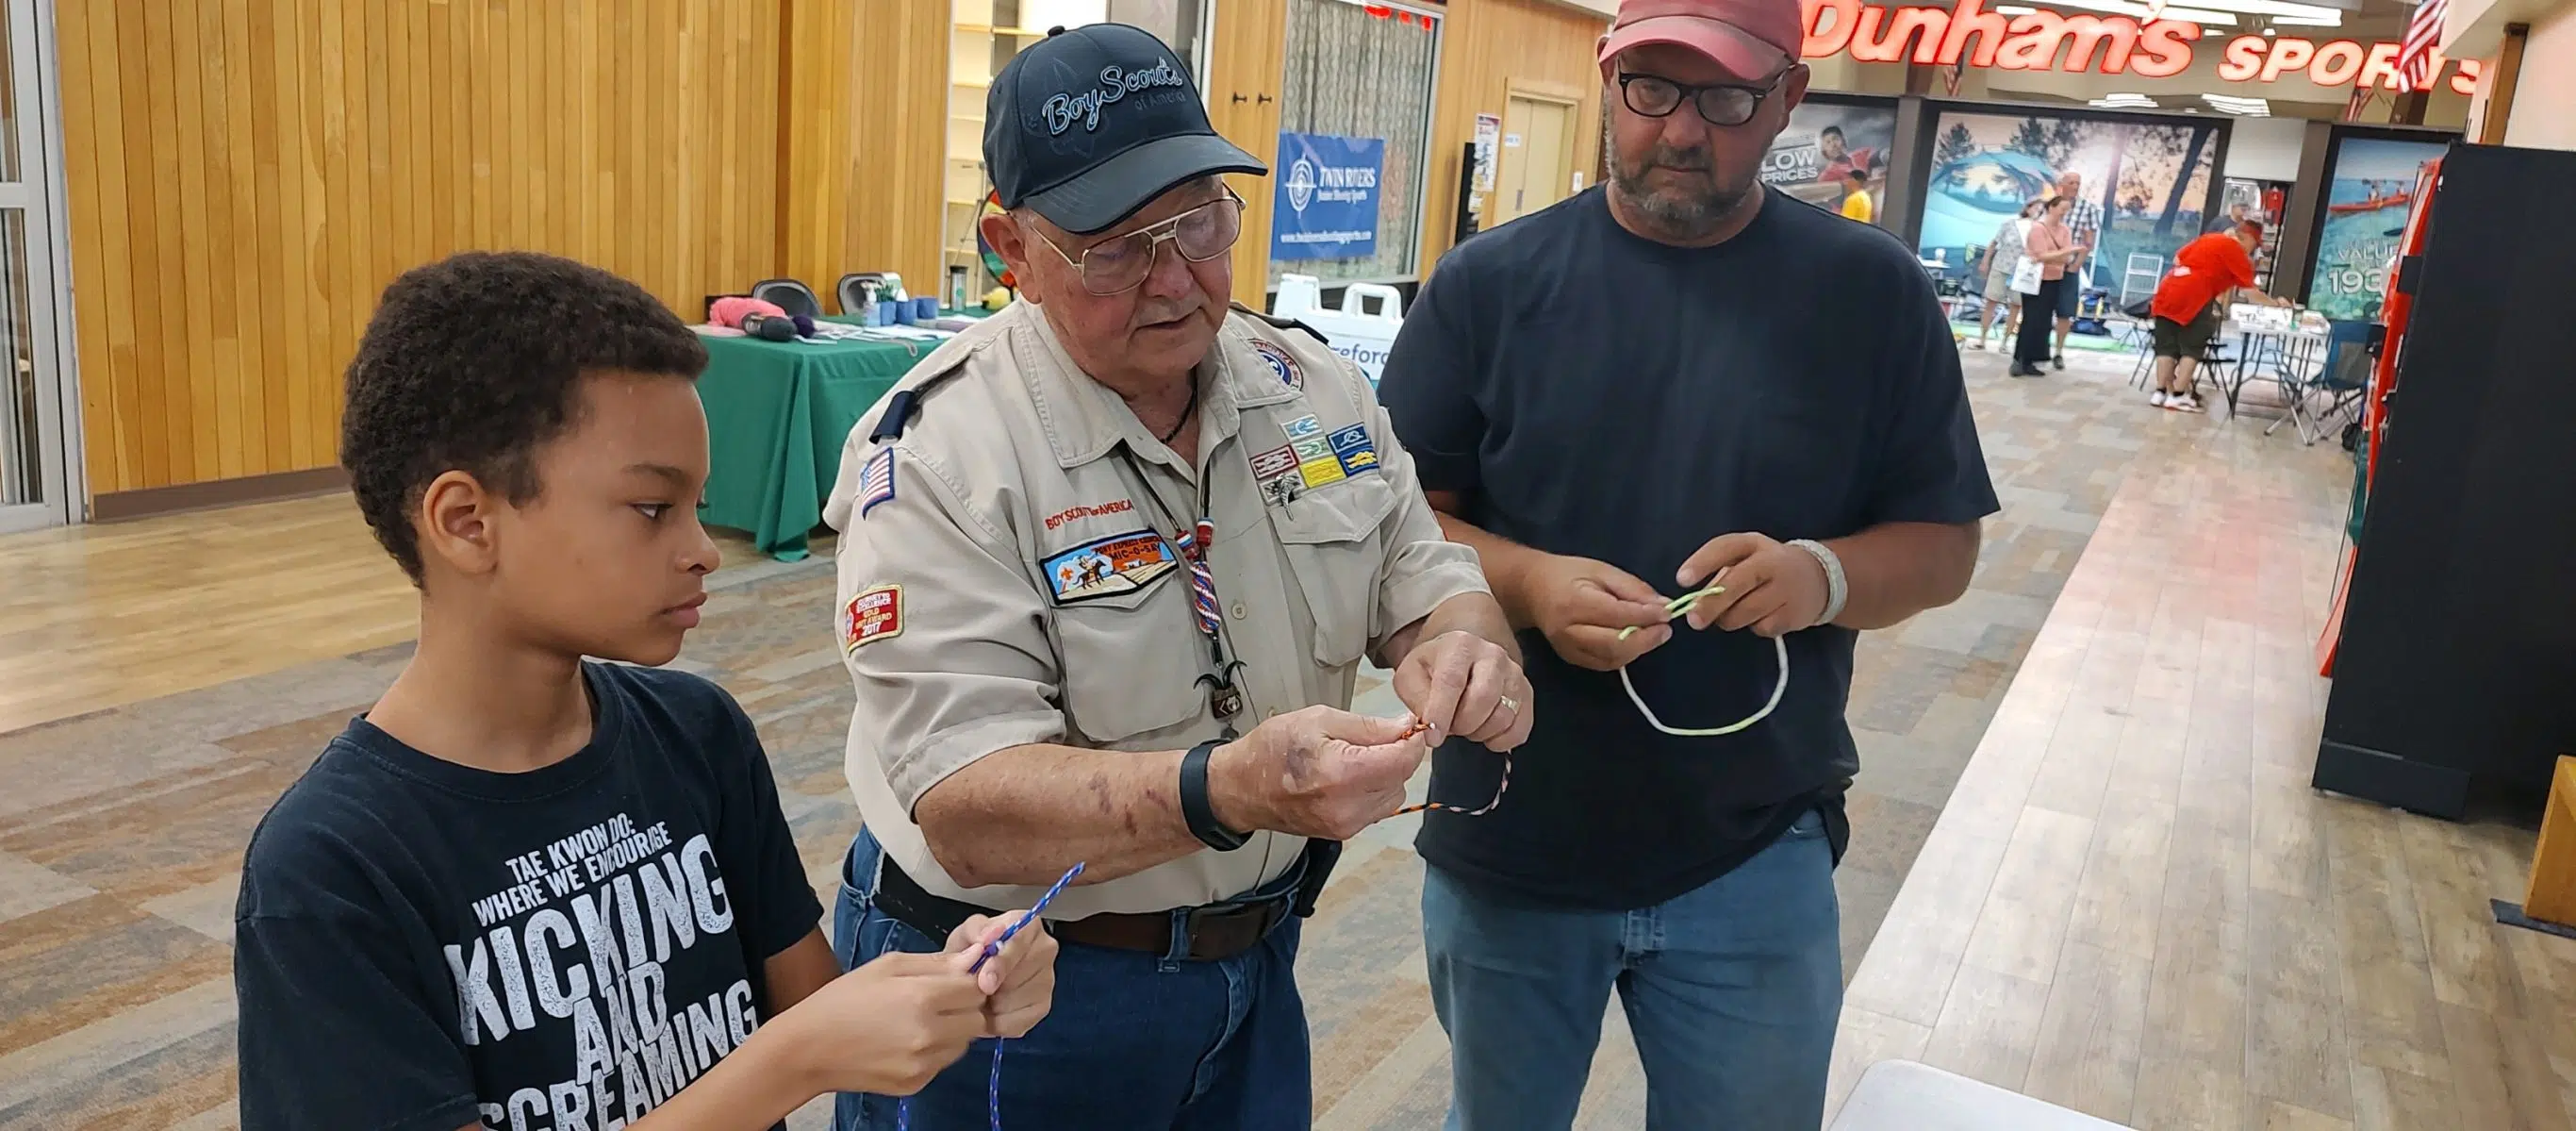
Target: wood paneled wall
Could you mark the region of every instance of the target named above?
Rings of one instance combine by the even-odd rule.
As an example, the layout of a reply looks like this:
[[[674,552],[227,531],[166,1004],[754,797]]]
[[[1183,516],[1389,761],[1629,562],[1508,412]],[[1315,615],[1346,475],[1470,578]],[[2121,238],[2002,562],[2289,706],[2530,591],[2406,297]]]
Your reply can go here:
[[[1454,241],[1457,218],[1456,192],[1464,145],[1472,139],[1476,114],[1503,116],[1514,88],[1578,101],[1572,169],[1584,171],[1588,185],[1600,155],[1601,86],[1594,47],[1609,24],[1605,17],[1545,0],[1455,0],[1448,5],[1428,162],[1428,204],[1424,211],[1420,260],[1425,276]]]
[[[941,254],[951,5],[938,0],[787,0],[790,15],[780,149],[787,154],[779,184],[783,274],[805,280],[835,306],[830,290],[844,272],[898,270],[911,294],[945,296]]]
[[[58,5],[73,275],[90,491],[106,494],[326,467],[335,463],[343,368],[383,286],[402,270],[464,248],[528,248],[568,255],[629,276],[692,319],[703,296],[790,274],[827,293],[843,271],[898,269],[917,293],[939,292],[950,6],[940,0],[89,0]],[[1458,0],[1448,5],[1422,242],[1426,264],[1451,243],[1458,153],[1479,111],[1501,114],[1513,84],[1582,97],[1581,123],[1598,120],[1598,82],[1590,60],[1600,18],[1543,0]],[[1265,160],[1275,159],[1286,0],[1228,0],[1216,11],[1207,89],[1218,129]],[[1238,298],[1262,303],[1272,199],[1266,181],[1237,186],[1250,205],[1235,272]],[[1575,166],[1596,164],[1598,132],[1583,126]]]
[[[383,286],[402,270],[464,248],[530,248],[571,256],[631,277],[690,319],[704,297],[792,271],[824,291],[843,270],[897,267],[917,289],[936,280],[946,4],[919,0],[86,0],[57,5],[75,299],[90,490],[109,493],[327,466],[335,461],[343,368]]]

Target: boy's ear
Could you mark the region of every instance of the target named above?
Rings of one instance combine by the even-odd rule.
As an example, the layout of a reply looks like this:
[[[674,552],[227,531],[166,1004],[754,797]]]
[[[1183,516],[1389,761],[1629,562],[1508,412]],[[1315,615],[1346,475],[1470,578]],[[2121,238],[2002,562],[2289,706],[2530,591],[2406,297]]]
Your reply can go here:
[[[477,575],[490,571],[497,562],[496,530],[494,520],[502,499],[466,470],[453,469],[441,474],[425,489],[415,519],[423,559],[437,558],[459,573]]]

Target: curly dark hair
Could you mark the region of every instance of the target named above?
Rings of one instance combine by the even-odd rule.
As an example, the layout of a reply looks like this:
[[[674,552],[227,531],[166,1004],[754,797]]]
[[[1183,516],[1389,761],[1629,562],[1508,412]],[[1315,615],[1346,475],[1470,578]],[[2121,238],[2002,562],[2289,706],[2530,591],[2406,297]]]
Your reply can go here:
[[[363,515],[380,543],[417,584],[423,577],[419,541],[409,513],[432,480],[450,470],[464,470],[517,505],[540,494],[532,451],[575,424],[578,379],[588,372],[617,371],[696,378],[709,358],[697,335],[644,289],[609,272],[563,258],[530,252],[465,252],[405,272],[387,287],[347,370],[340,457]]]

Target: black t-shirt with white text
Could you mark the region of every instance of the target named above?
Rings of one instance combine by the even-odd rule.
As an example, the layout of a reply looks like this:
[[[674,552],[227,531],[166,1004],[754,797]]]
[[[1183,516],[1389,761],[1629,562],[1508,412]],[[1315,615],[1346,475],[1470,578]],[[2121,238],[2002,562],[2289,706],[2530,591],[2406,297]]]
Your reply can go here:
[[[1466,241],[1442,260],[1407,316],[1385,367],[1380,396],[1426,490],[1460,493],[1470,522],[1525,547],[1604,561],[1677,596],[1676,569],[1708,540],[1729,531],[1828,540],[1892,521],[1963,524],[1998,510],[1970,413],[1953,338],[1925,271],[1891,234],[1771,192],[1745,230],[1716,246],[1678,249],[1622,229],[1598,187]],[[1487,815],[1428,814],[1417,841],[1423,857],[1480,894],[1545,906],[1621,911],[1661,903],[1702,886],[1753,856],[1811,807],[1832,807],[1859,763],[1845,715],[1856,633],[1829,625],[1788,635],[1789,683],[1775,714],[1724,737],[1673,737],[1650,728],[1613,674],[1580,669],[1557,656],[1534,630],[1520,636],[1534,693],[1532,737],[1513,754],[1509,794]],[[1674,728],[1711,728],[1749,716],[1770,697],[1777,671],[1772,644],[1749,633],[1676,627],[1675,638],[1629,666],[1640,697]],[[1452,739],[1434,757],[1432,797],[1474,805],[1494,793],[1504,763],[1483,747]]]
[[[488,773],[425,755],[358,717],[265,816],[248,849],[236,919],[240,1116],[244,1130],[449,1131],[477,1123],[500,1131],[609,1131],[642,1117],[746,1039],[764,1016],[762,963],[814,931],[821,913],[783,816],[770,769],[749,719],[720,688],[689,674],[621,665],[584,664],[595,715],[593,740],[566,760],[523,774]]]

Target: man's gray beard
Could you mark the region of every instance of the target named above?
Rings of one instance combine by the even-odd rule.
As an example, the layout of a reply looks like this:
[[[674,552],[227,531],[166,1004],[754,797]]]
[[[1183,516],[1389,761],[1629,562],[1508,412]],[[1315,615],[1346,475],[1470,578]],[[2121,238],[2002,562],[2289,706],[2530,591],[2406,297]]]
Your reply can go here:
[[[1676,191],[1658,191],[1645,184],[1645,172],[1659,163],[1656,159],[1676,155],[1661,150],[1633,168],[1613,160],[1613,184],[1619,189],[1622,201],[1637,213],[1637,217],[1662,235],[1681,243],[1706,238],[1745,205],[1759,185],[1748,175],[1741,184],[1729,185],[1717,180],[1706,193],[1687,194]],[[1689,167],[1678,162],[1661,162],[1670,166]]]

